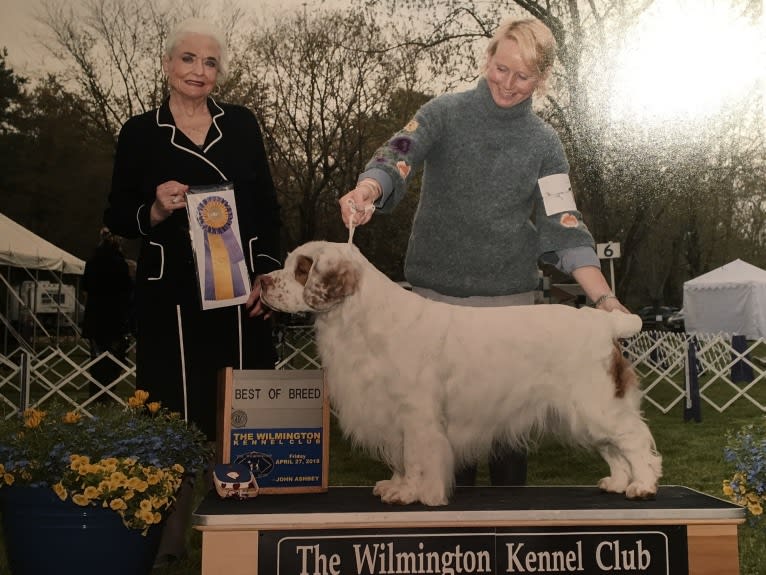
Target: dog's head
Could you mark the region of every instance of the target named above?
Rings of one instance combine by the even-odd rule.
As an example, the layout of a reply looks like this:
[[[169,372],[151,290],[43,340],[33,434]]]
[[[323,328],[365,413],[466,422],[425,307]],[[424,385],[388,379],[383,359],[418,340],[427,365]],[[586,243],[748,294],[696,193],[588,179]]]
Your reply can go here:
[[[361,275],[360,256],[357,248],[351,244],[315,241],[301,245],[288,255],[283,269],[261,276],[261,299],[265,305],[279,311],[288,313],[321,312],[331,309],[356,290]]]

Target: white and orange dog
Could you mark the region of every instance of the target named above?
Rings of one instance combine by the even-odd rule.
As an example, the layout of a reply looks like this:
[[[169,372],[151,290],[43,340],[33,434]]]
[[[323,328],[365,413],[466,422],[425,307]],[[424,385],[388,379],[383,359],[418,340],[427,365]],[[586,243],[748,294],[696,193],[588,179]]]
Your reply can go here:
[[[465,307],[430,301],[399,286],[380,272],[350,243],[308,242],[289,254],[284,268],[261,277],[262,302],[275,310],[291,313],[314,312],[316,336],[331,401],[345,434],[383,459],[393,471],[392,479],[378,481],[373,491],[386,503],[446,505],[453,489],[455,467],[485,455],[495,439],[526,446],[531,436],[550,431],[577,445],[596,448],[609,465],[610,473],[597,484],[604,491],[623,493],[632,500],[655,496],[661,474],[661,457],[656,453],[654,440],[640,413],[640,391],[631,365],[623,357],[615,340],[636,334],[642,326],[639,316],[556,305],[487,308]]]

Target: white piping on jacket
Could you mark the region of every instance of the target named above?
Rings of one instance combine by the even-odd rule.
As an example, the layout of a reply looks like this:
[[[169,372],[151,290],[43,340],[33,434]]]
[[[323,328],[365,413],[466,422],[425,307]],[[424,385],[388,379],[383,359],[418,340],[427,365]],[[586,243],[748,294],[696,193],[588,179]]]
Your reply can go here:
[[[157,246],[160,250],[160,268],[159,275],[155,277],[147,277],[147,281],[154,281],[161,280],[164,274],[164,246],[158,242],[149,241],[149,246]]]
[[[139,231],[141,235],[146,236],[150,235],[142,229],[140,216],[141,210],[142,209],[146,209],[146,205],[145,204],[141,204],[138,209],[136,213],[136,217],[137,225]]]
[[[240,370],[243,369],[243,345],[242,322],[242,306],[237,306],[238,334],[239,368]]]
[[[178,329],[179,343],[180,355],[181,361],[183,401],[184,421],[188,422],[188,400],[186,374],[185,355],[183,340],[183,332],[181,310],[181,305],[176,305]]]
[[[175,138],[177,129],[174,124],[165,124],[160,122],[159,112],[161,108],[157,108],[156,115],[156,122],[158,126],[171,128],[172,132],[170,143],[175,147],[200,159],[213,168],[221,177],[224,181],[228,181],[228,179],[222,171],[213,163],[204,156],[190,149],[180,145],[175,142]],[[212,98],[210,99],[220,112],[212,117],[213,124],[218,132],[218,137],[211,142],[205,149],[206,152],[208,149],[222,138],[222,132],[217,123],[217,118],[223,115],[225,113]]]

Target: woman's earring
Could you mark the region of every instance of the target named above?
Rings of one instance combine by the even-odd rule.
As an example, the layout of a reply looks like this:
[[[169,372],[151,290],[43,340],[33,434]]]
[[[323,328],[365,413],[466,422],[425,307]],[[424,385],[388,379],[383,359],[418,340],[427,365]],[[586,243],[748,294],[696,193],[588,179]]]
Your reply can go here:
[[[212,95],[215,96],[219,96],[221,93],[221,88],[220,84],[216,84],[212,92]]]

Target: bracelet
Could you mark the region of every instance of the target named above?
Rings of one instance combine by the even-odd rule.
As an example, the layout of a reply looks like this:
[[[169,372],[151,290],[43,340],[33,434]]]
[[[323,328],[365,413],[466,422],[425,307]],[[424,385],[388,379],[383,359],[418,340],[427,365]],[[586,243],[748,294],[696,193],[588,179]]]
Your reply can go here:
[[[616,297],[615,295],[608,293],[602,295],[596,299],[593,305],[594,308],[597,308],[602,304],[608,299],[617,299],[617,295]]]

